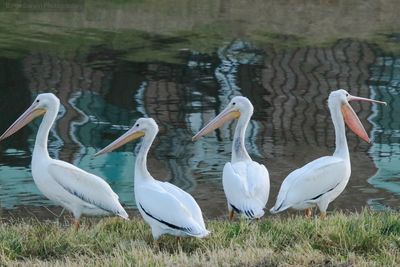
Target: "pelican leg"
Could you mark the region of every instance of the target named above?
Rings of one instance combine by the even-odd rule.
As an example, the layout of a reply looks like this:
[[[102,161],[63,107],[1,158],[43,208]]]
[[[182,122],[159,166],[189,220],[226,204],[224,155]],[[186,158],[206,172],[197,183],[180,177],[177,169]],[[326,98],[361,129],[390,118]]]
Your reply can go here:
[[[311,218],[312,216],[312,209],[311,208],[307,208],[306,210],[305,208],[305,217],[307,218]]]
[[[160,250],[160,243],[159,239],[153,239],[153,247],[157,249],[158,250]]]
[[[320,214],[320,218],[323,219],[327,218],[326,217],[326,212],[321,212]]]
[[[59,219],[63,214],[65,210],[65,209],[64,207],[59,215],[56,215]]]
[[[232,210],[230,211],[229,212],[229,220],[233,220],[234,216],[234,211]]]
[[[78,231],[80,227],[80,220],[79,219],[75,219],[74,222],[74,226],[76,231]]]
[[[182,238],[178,236],[177,238],[176,236],[177,246],[180,247],[181,246],[181,242]]]

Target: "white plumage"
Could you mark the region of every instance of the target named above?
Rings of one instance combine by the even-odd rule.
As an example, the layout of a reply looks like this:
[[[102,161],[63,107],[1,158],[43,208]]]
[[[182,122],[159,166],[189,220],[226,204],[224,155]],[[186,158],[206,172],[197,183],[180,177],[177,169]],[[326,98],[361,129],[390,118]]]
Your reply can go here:
[[[269,184],[266,180],[269,176],[268,172],[265,166],[253,161],[241,161],[235,163],[227,162],[224,167],[223,172],[223,187],[227,199],[229,210],[241,214],[250,219],[263,217],[264,213],[264,208],[268,200]]]
[[[321,211],[325,212],[329,203],[335,199],[344,189],[349,179],[351,171],[350,168],[350,161],[334,156],[326,156],[313,161],[309,163],[301,168],[294,171],[287,176],[281,186],[275,206],[271,212],[279,212],[291,207],[292,208],[301,210],[309,208],[317,205]]]
[[[115,214],[123,218],[127,219],[128,215],[119,202],[118,197],[104,180],[96,176],[78,168],[73,165],[66,162],[50,158],[47,149],[47,143],[49,131],[55,120],[59,109],[59,101],[57,97],[51,93],[39,94],[33,103],[6,131],[0,138],[1,141],[16,132],[36,117],[44,114],[43,120],[39,128],[34,147],[32,158],[32,175],[35,183],[41,192],[49,199],[57,203],[73,213],[76,220],[76,227],[79,227],[79,219],[82,214],[95,215]]]
[[[263,216],[265,206],[268,200],[270,183],[269,182],[269,173],[265,166],[252,160],[248,154],[244,144],[245,131],[253,113],[253,107],[250,101],[244,97],[238,96],[233,98],[225,109],[214,119],[210,122],[193,137],[193,140],[196,140],[202,136],[223,125],[224,122],[234,119],[239,119],[235,131],[232,147],[232,155],[231,162],[226,163],[223,170],[223,187],[227,201],[229,213],[229,218],[232,219],[234,213],[239,213],[244,217],[250,219],[257,219]]]
[[[157,240],[162,234],[169,234],[179,236],[206,237],[209,233],[205,226],[201,210],[192,196],[186,192],[172,184],[155,180],[148,171],[146,162],[147,154],[154,139],[158,131],[158,127],[155,121],[150,118],[140,118],[129,131],[105,148],[97,153],[97,155],[109,152],[130,141],[143,136],[143,141],[135,163],[135,198],[138,209],[144,219],[151,227],[153,238]]]
[[[319,158],[292,172],[286,177],[281,186],[276,203],[270,211],[274,213],[280,212],[290,208],[301,210],[307,209],[306,215],[311,215],[311,207],[317,206],[321,212],[321,215],[324,217],[329,204],[341,194],[345,188],[349,180],[351,173],[350,159],[345,132],[345,122],[359,136],[369,143],[369,138],[357,116],[347,101],[366,101],[379,103],[383,102],[352,96],[347,91],[340,89],[331,93],[328,100],[329,107],[335,129],[336,141],[336,149],[333,155]]]
[[[149,182],[136,183],[135,194],[136,202],[140,212],[146,222],[150,224],[154,239],[158,239],[159,236],[163,234],[169,234],[177,236],[186,236],[203,237],[207,235],[208,231],[206,230],[200,208],[195,201],[189,194],[177,187],[167,182],[153,181]]]
[[[32,167],[33,177],[39,177],[35,179],[37,185],[42,191],[46,191],[48,195],[54,195],[54,199],[60,203],[64,203],[64,206],[73,213],[76,218],[79,218],[81,214],[94,215],[99,215],[114,214],[128,220],[128,215],[118,201],[119,197],[104,180],[96,176],[78,168],[69,163],[57,160],[52,160],[48,165],[47,172],[40,171],[40,167]],[[60,186],[60,190],[54,190],[55,187],[45,189],[50,181],[54,181]],[[59,193],[67,191],[70,194],[61,194]],[[43,179],[46,175],[48,179]]]

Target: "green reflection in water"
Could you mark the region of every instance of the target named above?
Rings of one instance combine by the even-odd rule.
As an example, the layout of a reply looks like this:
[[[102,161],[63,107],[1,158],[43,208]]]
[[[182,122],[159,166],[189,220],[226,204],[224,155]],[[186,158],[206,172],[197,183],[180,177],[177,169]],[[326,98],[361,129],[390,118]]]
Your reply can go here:
[[[116,152],[97,157],[93,157],[97,150],[92,146],[100,143],[105,145],[113,140],[105,140],[101,135],[103,132],[110,131],[116,132],[116,136],[122,134],[125,130],[129,128],[129,121],[128,117],[132,115],[128,111],[109,104],[96,95],[89,92],[78,92],[75,96],[79,98],[79,101],[71,101],[75,109],[79,111],[83,118],[83,123],[71,123],[71,127],[70,134],[73,138],[74,144],[80,146],[74,151],[66,151],[75,155],[73,164],[83,169],[101,177],[107,181],[113,189],[120,197],[122,203],[129,207],[135,207],[133,188],[134,166],[135,157],[132,152]],[[3,193],[0,196],[1,207],[9,209],[21,205],[30,205],[34,206],[51,205],[55,205],[42,195],[34,183],[29,165],[28,168],[20,167],[4,166],[0,166],[1,180],[1,189]],[[59,149],[64,149],[59,143],[60,138],[56,129],[60,119],[58,119],[53,127],[49,140],[49,151],[52,157],[58,158]],[[29,145],[33,149],[39,122],[35,122],[29,126],[33,129],[28,139]],[[10,149],[4,152],[16,157],[27,152]],[[114,125],[110,122],[119,122],[126,123],[123,125]],[[126,150],[132,149],[132,146],[126,146]],[[90,109],[92,113],[85,113]],[[25,156],[31,157],[31,151],[30,154]],[[87,114],[91,114],[89,119]]]
[[[210,86],[210,100],[226,101],[231,92],[249,94],[255,90],[252,83],[246,84],[242,81],[252,81],[257,73],[250,71],[244,74],[250,63],[236,60],[241,49],[234,49],[226,55],[220,53],[240,39],[261,49],[248,49],[260,58],[256,63],[263,65],[265,58],[274,58],[269,66],[260,67],[260,82],[272,75],[271,84],[263,84],[262,90],[270,89],[282,96],[281,86],[291,89],[287,98],[299,104],[308,91],[315,90],[316,98],[324,97],[330,85],[337,85],[347,77],[339,75],[364,61],[354,63],[355,56],[346,57],[346,53],[353,44],[333,44],[341,39],[358,40],[361,47],[376,44],[386,52],[398,53],[400,48],[398,31],[399,19],[395,1],[346,1],[311,3],[296,3],[296,13],[291,2],[256,0],[250,5],[242,1],[205,1],[179,1],[145,1],[125,2],[87,1],[82,12],[2,12],[0,19],[0,57],[16,59],[21,67],[20,73],[14,70],[16,77],[21,77],[36,64],[45,66],[35,71],[57,67],[65,67],[48,76],[31,72],[29,90],[52,90],[53,85],[59,93],[68,86],[77,94],[66,98],[83,118],[68,120],[70,133],[60,132],[58,128],[53,130],[49,142],[50,152],[56,158],[61,154],[74,160],[74,164],[106,179],[120,196],[124,205],[133,206],[134,143],[122,148],[123,152],[117,152],[96,158],[91,158],[97,149],[106,145],[125,131],[135,119],[145,114],[136,106],[125,109],[112,105],[102,98],[116,88],[107,83],[117,71],[127,72],[126,63],[151,62],[138,67],[138,84],[143,81],[157,82],[161,79],[156,75],[162,67],[173,71],[167,72],[168,81],[180,82],[177,92],[198,88],[198,112],[186,112],[190,127],[175,130],[177,124],[170,126],[177,142],[166,142],[172,135],[159,136],[159,146],[155,150],[159,160],[170,162],[167,169],[173,173],[173,182],[184,189],[195,187],[188,166],[198,172],[199,179],[215,181],[220,186],[220,167],[229,158],[230,142],[227,127],[222,132],[222,141],[211,137],[205,147],[202,143],[190,144],[189,152],[181,153],[180,148],[190,129],[199,129],[210,117],[204,117],[205,87]],[[396,167],[400,161],[399,132],[399,64],[391,58],[383,58],[371,68],[371,95],[389,102],[388,108],[373,106],[372,129],[375,141],[369,152],[379,170],[370,180],[371,184],[396,194],[400,192]],[[29,167],[0,166],[1,182],[1,206],[52,204],[39,193],[32,180]],[[104,81],[102,96],[79,90],[79,81],[87,78],[79,75],[82,65],[94,70],[100,70]],[[189,89],[180,76],[173,74],[188,65],[187,58],[205,52],[210,60],[204,69],[213,68],[201,75],[201,67],[194,68]],[[251,152],[261,158],[266,155],[255,138],[260,136],[258,122],[253,122],[247,138]],[[271,127],[265,136],[268,144],[286,161],[292,150],[279,144],[285,136],[270,137]],[[27,144],[32,150],[37,126],[35,121]],[[305,49],[304,61],[294,60],[303,51],[293,52],[294,48]],[[153,104],[153,117],[157,111],[168,113],[168,109],[160,110],[160,105]],[[290,88],[286,81],[293,82],[295,78],[303,82]],[[199,161],[196,157],[210,159],[211,164]],[[194,107],[194,97],[190,96],[187,103]],[[18,158],[18,151],[5,151]],[[78,70],[69,81],[70,70]],[[132,84],[127,78],[123,87],[128,83],[127,92]],[[61,138],[58,134],[71,137],[72,141]],[[218,104],[211,103],[208,109],[213,110]],[[327,50],[315,51],[315,47],[325,47]],[[360,50],[361,57],[372,57]],[[364,80],[357,80],[356,86],[363,85]],[[299,113],[299,118],[305,119],[306,114]],[[181,66],[170,69],[167,64]],[[296,75],[289,76],[279,81],[287,73]],[[280,107],[273,115],[285,110]],[[67,78],[57,80],[59,74]],[[182,96],[174,101],[186,100]],[[32,152],[26,152],[25,158],[30,156]],[[189,177],[184,182],[180,177]],[[163,93],[161,88],[154,92]],[[300,145],[307,139],[301,138]],[[276,140],[279,145],[271,146]],[[339,55],[335,59],[329,55]],[[315,71],[307,66],[315,66]],[[199,83],[202,79],[209,82]],[[282,129],[283,124],[275,127]],[[226,72],[230,67],[234,71]]]
[[[374,126],[372,132],[373,142],[370,148],[369,153],[378,169],[375,175],[367,181],[375,187],[400,196],[400,103],[400,59],[393,57],[380,57],[371,69],[372,75],[370,79],[371,84],[370,88],[372,97],[385,101],[389,104],[385,107],[374,105],[372,109],[373,111],[370,120]],[[371,199],[375,208],[381,209],[385,206],[378,200]]]

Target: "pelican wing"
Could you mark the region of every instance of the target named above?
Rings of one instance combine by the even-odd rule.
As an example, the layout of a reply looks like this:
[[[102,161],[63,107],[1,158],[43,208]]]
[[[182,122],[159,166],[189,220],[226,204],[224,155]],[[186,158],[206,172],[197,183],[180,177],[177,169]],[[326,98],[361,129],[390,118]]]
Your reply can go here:
[[[127,219],[128,215],[121,205],[118,200],[118,195],[114,193],[109,184],[99,177],[89,173],[70,164],[59,160],[55,160],[47,167],[50,174],[59,185],[71,194],[72,194],[89,204],[93,205],[110,213],[115,214],[124,218]]]
[[[247,164],[247,172],[248,189],[251,196],[259,198],[264,204],[265,205],[266,204],[268,200],[270,183],[269,182],[269,173],[265,166],[256,162],[252,161],[251,164]]]
[[[250,218],[260,217],[264,214],[263,209],[268,199],[269,191],[269,175],[267,170],[264,166],[253,161],[239,162],[232,164],[230,162],[226,163],[223,172],[223,185],[226,196],[229,203],[233,209],[245,215]]]
[[[339,185],[346,173],[342,173],[345,168],[343,168],[345,162],[341,158],[330,156],[317,159],[294,171],[287,176],[283,182],[278,195],[276,203],[272,211],[282,211],[298,203],[305,202],[312,202],[316,200],[324,194],[334,189],[338,185]]]
[[[199,206],[195,200],[191,195],[180,188],[168,182],[160,182],[159,185],[161,186],[167,191],[171,194],[175,196],[180,202],[184,204],[187,209],[191,214],[194,219],[197,222],[204,228],[205,228],[204,220],[203,219],[202,212]]]
[[[135,191],[138,193],[137,198],[138,202],[137,205],[150,217],[164,225],[166,229],[170,228],[183,231],[190,235],[197,236],[202,234],[204,230],[195,220],[185,202],[180,199],[182,192],[175,190],[168,186],[168,190],[164,189],[163,183],[157,181],[157,186],[147,184],[143,184]]]

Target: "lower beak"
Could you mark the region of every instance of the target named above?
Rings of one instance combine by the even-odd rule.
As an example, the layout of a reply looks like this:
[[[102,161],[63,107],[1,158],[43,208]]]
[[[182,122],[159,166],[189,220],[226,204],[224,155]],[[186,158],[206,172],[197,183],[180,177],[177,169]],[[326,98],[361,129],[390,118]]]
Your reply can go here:
[[[227,109],[223,111],[216,117],[211,121],[202,129],[194,136],[192,137],[192,141],[196,141],[197,140],[203,136],[220,127],[226,122],[240,117],[240,113],[239,111],[235,111],[231,109]]]
[[[363,126],[358,117],[351,106],[347,103],[346,103],[342,105],[341,109],[343,116],[344,120],[350,129],[358,136],[365,141],[369,143],[370,143],[370,140]]]
[[[341,110],[345,121],[349,128],[358,136],[362,139],[369,143],[370,143],[370,140],[363,126],[358,117],[351,106],[347,103],[345,103],[344,105],[343,103]],[[353,96],[349,96],[348,101],[360,101],[376,103],[382,104],[386,105],[386,102],[360,97]]]
[[[37,108],[36,107],[35,103],[34,103],[4,132],[0,137],[0,141],[5,139],[15,133],[37,117],[45,113],[46,111],[45,109]]]
[[[96,156],[110,152],[120,147],[129,142],[144,136],[144,132],[142,131],[138,131],[136,130],[134,131],[131,129],[123,135],[113,142],[95,154],[94,156]]]

